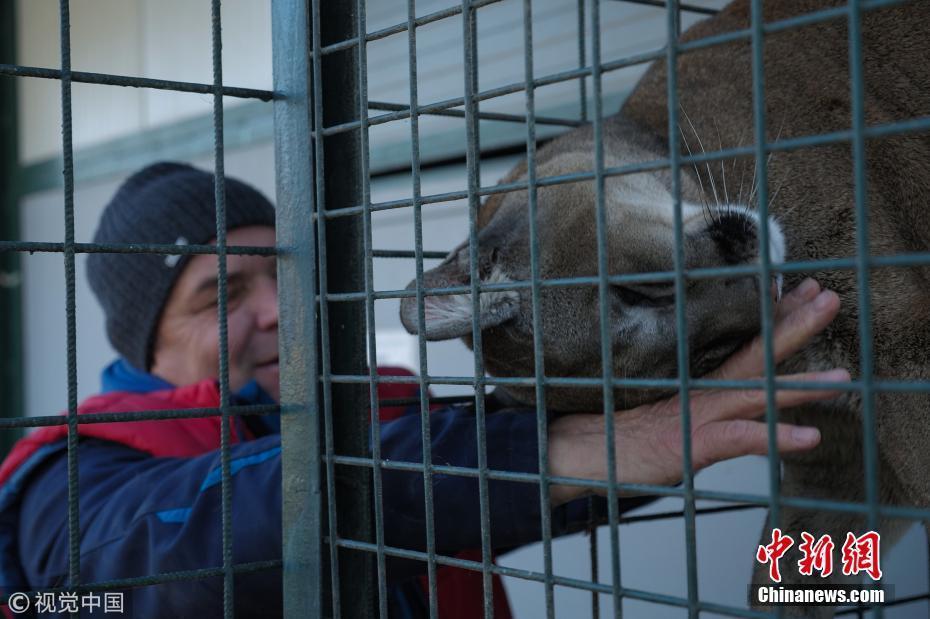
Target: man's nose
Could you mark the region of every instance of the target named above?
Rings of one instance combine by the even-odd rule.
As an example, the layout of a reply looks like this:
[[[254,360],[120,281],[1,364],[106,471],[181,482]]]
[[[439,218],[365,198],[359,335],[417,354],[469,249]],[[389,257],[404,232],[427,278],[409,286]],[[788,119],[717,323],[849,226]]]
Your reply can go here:
[[[263,278],[256,291],[255,309],[256,315],[256,320],[258,327],[264,330],[277,328],[278,322],[278,305],[276,280],[270,277]]]

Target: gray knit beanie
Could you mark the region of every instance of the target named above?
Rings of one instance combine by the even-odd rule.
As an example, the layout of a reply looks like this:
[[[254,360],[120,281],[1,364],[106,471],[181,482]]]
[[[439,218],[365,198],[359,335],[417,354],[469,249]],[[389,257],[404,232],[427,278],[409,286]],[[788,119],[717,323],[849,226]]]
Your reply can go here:
[[[161,162],[146,167],[126,180],[106,206],[93,240],[102,244],[205,244],[216,237],[214,175],[182,163]],[[151,368],[154,342],[161,313],[176,280],[190,259],[188,255],[90,253],[87,262],[88,278],[92,289],[104,309],[108,337],[114,348],[134,367],[147,371]],[[244,183],[227,177],[225,181],[227,230],[249,225],[275,225],[275,213],[272,204],[255,189]]]

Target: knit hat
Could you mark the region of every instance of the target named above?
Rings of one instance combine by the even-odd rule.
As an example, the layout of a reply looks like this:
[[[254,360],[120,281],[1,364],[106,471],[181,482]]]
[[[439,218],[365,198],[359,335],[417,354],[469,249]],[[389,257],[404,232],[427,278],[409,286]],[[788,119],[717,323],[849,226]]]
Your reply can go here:
[[[216,237],[216,220],[214,175],[185,164],[160,161],[134,174],[122,184],[105,208],[92,242],[103,244],[205,244]],[[154,342],[161,313],[176,280],[192,256],[188,255],[91,253],[86,261],[89,282],[105,313],[107,335],[114,348],[134,367],[147,371],[151,368]],[[225,181],[227,230],[250,225],[275,225],[275,212],[270,202],[254,188],[242,182],[227,177]]]

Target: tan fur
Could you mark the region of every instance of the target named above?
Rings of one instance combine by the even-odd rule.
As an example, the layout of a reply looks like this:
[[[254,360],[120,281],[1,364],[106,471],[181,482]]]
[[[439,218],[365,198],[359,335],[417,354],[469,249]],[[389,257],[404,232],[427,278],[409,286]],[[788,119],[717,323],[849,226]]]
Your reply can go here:
[[[765,36],[766,133],[768,141],[847,130],[851,125],[847,22],[842,18]],[[850,143],[842,143],[774,154],[768,164],[770,212],[785,232],[788,261],[851,257],[856,255],[853,169]],[[930,12],[924,2],[862,13],[866,124],[871,125],[930,115]],[[930,251],[930,140],[926,132],[867,140],[869,250],[875,256]],[[678,77],[682,132],[681,149],[698,151],[698,136],[708,151],[753,144],[753,110],[750,42],[745,40],[687,53],[679,58]],[[879,268],[870,277],[875,378],[930,380],[930,268]],[[855,394],[785,412],[783,419],[817,425],[823,433],[823,444],[811,453],[785,461],[783,495],[864,501],[860,397]],[[668,171],[608,178],[605,189],[611,274],[671,269],[670,177]],[[875,402],[881,503],[930,507],[930,394],[879,393]],[[595,189],[590,181],[539,188],[537,218],[542,278],[596,276]],[[692,376],[706,371],[758,329],[758,295],[753,278],[692,281],[687,294]],[[602,376],[597,287],[543,287],[540,307],[546,376]],[[618,116],[603,121],[606,167],[666,158],[668,134],[666,69],[662,62],[650,68]],[[611,297],[609,315],[614,371],[618,376],[676,377],[674,326],[664,311],[631,307]],[[716,246],[703,241],[704,214],[695,214],[694,205],[715,204],[710,177],[721,200],[725,183],[731,204],[746,205],[754,169],[753,157],[700,166],[703,188],[693,169],[682,169],[687,267],[712,266],[726,262]],[[491,196],[479,213],[481,276],[497,265],[511,280],[530,280],[526,191]],[[810,274],[842,297],[842,313],[822,336],[778,371],[793,372],[841,366],[859,376],[858,302],[855,271],[834,269]],[[486,367],[494,374],[532,376],[532,310],[528,291],[520,293],[520,302],[482,321]],[[554,140],[537,152],[537,177],[593,170],[593,134],[588,126]],[[859,516],[783,508],[783,530],[799,541],[802,529],[818,535],[830,533],[839,547],[847,531],[862,532],[866,522]],[[748,1],[739,1],[685,33],[685,41],[750,27]],[[597,390],[547,389],[547,407],[558,410],[599,409],[601,393]],[[427,285],[454,285],[468,282],[467,247],[427,275]],[[846,3],[826,0],[786,0],[765,3],[767,22]],[[656,391],[616,390],[616,409],[663,396]],[[907,522],[883,522],[885,548],[900,534]],[[754,263],[760,249],[740,245],[739,262]],[[793,609],[801,616],[832,616],[832,608]],[[521,162],[502,182],[526,179],[526,164]],[[532,389],[510,389],[510,395],[526,403],[534,400]],[[407,326],[415,331],[410,301],[401,309]],[[782,569],[787,583],[798,581],[797,569]],[[432,334],[437,337],[471,336],[464,325],[457,334]],[[766,582],[761,565],[754,580]],[[804,275],[789,276],[789,286]]]
[[[847,27],[842,19],[766,37],[765,70],[767,133],[770,141],[781,131],[781,139],[849,129],[851,122]],[[787,231],[791,261],[856,255],[853,175],[850,144],[840,144],[773,155],[769,168],[770,190],[781,188],[771,210]],[[930,114],[930,12],[920,3],[863,14],[863,42],[866,124],[873,125]],[[870,249],[873,256],[930,250],[930,140],[925,133],[871,140],[867,143]],[[748,44],[730,44],[683,56],[678,67],[681,105],[695,123],[697,133],[717,149],[752,143],[751,55]],[[875,377],[889,379],[924,379],[930,378],[930,289],[926,268],[877,269],[870,278]],[[786,461],[783,486],[784,495],[863,501],[861,400],[855,396],[788,412],[783,418],[820,426],[824,436],[822,446],[810,454]],[[879,450],[881,502],[930,507],[929,395],[881,393],[876,399],[876,434]],[[787,372],[841,366],[859,372],[858,303],[855,271],[818,271],[817,280],[841,294],[843,313],[816,343],[781,369]],[[625,117],[667,137],[665,66],[657,65],[649,72],[621,111]],[[863,531],[864,519],[845,515],[784,509],[784,530],[798,539],[801,530],[831,534],[839,546],[847,531]],[[748,3],[740,2],[688,31],[686,41],[749,26]],[[766,21],[780,19],[842,2],[766,2]],[[886,549],[891,544],[905,522],[884,523]],[[814,608],[794,611],[808,616],[832,616],[832,609]],[[744,160],[727,173],[734,178],[753,163]],[[786,570],[786,582],[800,580],[796,570]],[[766,581],[759,565],[754,581]],[[721,183],[719,164],[710,168]]]

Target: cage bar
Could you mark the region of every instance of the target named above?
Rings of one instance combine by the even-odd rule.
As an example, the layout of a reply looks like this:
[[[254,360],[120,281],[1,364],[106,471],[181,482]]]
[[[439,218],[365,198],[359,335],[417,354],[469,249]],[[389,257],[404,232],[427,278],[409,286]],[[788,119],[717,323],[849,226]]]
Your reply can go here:
[[[415,291],[417,300],[417,342],[419,362],[419,409],[421,432],[422,469],[424,489],[424,507],[427,563],[428,611],[431,619],[438,618],[437,572],[435,534],[433,486],[433,471],[429,398],[428,354],[425,335],[424,280],[423,261],[427,254],[423,250],[423,226],[420,199],[421,191],[420,162],[419,111],[415,111],[410,116],[411,156],[411,195],[414,220]],[[416,31],[419,24],[416,15],[416,0],[407,0],[407,29],[408,75],[410,110],[419,110],[418,100],[417,44]]]
[[[800,273],[823,269],[838,270],[851,270],[856,268],[856,258],[839,258],[833,259],[789,262],[771,266],[771,273]],[[758,275],[759,267],[752,265],[692,269],[684,271],[686,279],[703,279],[744,275]],[[872,257],[871,264],[875,267],[924,266],[930,263],[930,255],[925,252]],[[616,275],[607,278],[611,284],[666,281],[674,280],[674,271]],[[539,282],[543,287],[594,286],[598,285],[598,279],[594,277],[573,277],[544,279]],[[483,288],[489,291],[519,290],[532,287],[532,282],[528,280],[516,280],[511,282],[483,284]],[[438,288],[430,288],[425,291],[431,295],[444,295],[461,294],[468,291],[468,286],[450,286]],[[376,299],[401,298],[415,296],[410,290],[385,290],[374,292]],[[352,292],[326,295],[328,301],[348,301],[364,299],[364,292]],[[842,389],[846,383],[837,383],[835,388]]]
[[[324,36],[338,40],[351,38],[357,26],[356,7],[348,3],[324,3],[314,0],[311,5],[314,150],[319,289],[322,300],[332,290],[358,290],[364,286],[363,224],[359,217],[330,223],[322,216],[325,211],[361,201],[362,183],[359,167],[359,141],[350,135],[326,138],[320,127],[353,118],[361,108],[358,86],[358,56],[347,51],[324,59],[321,52]],[[336,372],[365,373],[365,336],[358,326],[364,324],[364,303],[332,305],[320,302],[320,318],[324,414],[333,440],[326,445],[327,454],[368,455],[370,447],[369,398],[365,385],[334,384],[329,378]],[[331,542],[332,610],[333,615],[364,616],[372,613],[376,603],[376,577],[373,556],[367,553],[338,553],[332,543],[342,537],[368,542],[374,539],[372,523],[372,481],[370,471],[351,467],[332,477],[327,476],[328,507],[333,526],[328,532]],[[339,259],[330,261],[328,255],[331,247]]]
[[[71,82],[101,85],[143,88],[212,95],[216,90],[216,85],[138,77],[77,71],[69,72]],[[64,70],[8,64],[0,64],[0,76],[41,78],[63,80]],[[230,97],[270,101],[274,95],[271,91],[234,87],[221,87],[222,94]]]
[[[543,552],[545,599],[547,617],[554,619],[554,595],[550,483],[548,477],[548,416],[544,384],[545,368],[543,354],[543,336],[541,320],[540,289],[539,241],[537,227],[536,140],[535,91],[532,85],[534,70],[532,1],[523,0],[524,72],[526,81],[525,100],[527,123],[526,167],[528,191],[527,200],[530,241],[529,249],[532,287],[531,292],[534,367],[538,454],[540,511]],[[593,595],[593,605],[597,600],[597,596]]]
[[[767,33],[840,18],[848,15],[847,10],[828,9],[805,15],[800,18],[791,18],[766,24],[762,31]],[[663,48],[648,52],[631,55],[621,59],[605,62],[601,68],[601,72],[609,72],[662,59],[667,55],[667,50]],[[692,41],[680,47],[679,53],[686,53],[707,47],[750,38],[751,30],[747,29],[714,37]],[[586,77],[592,75],[592,67],[588,67],[561,72],[538,78],[534,81],[535,88]],[[479,102],[523,91],[524,82],[516,82],[507,85],[475,93],[474,98]],[[421,106],[420,113],[433,112],[465,106],[464,97],[458,97]],[[409,110],[369,118],[369,127],[409,117]],[[900,4],[912,0],[862,0],[861,8],[871,10]],[[357,129],[359,121],[351,121],[335,125],[329,125],[323,128],[324,136]],[[354,40],[347,40],[339,45],[354,43]]]
[[[757,202],[759,215],[759,230],[760,258],[759,291],[769,290],[771,263],[769,251],[768,206],[768,159],[765,154],[766,132],[764,72],[764,41],[762,3],[758,0],[753,0],[751,6],[751,25],[753,112],[756,171]],[[775,368],[772,337],[773,333],[773,313],[771,296],[760,293],[763,344],[766,405],[765,418],[768,430],[769,492],[770,496],[768,527],[775,528],[780,526],[782,498],[781,489],[780,463],[777,457],[777,410],[775,406]],[[783,614],[783,609],[777,606],[774,613],[780,618]]]
[[[228,363],[228,325],[226,239],[226,205],[223,121],[221,0],[211,0],[211,27],[212,61],[214,86],[213,91],[214,155],[214,196],[216,215],[217,298],[221,432],[220,456],[221,468],[221,520],[223,575],[223,614],[226,619],[234,617],[234,573],[232,569],[232,495],[230,453],[231,418],[229,414],[230,394]]]
[[[491,112],[478,112],[477,117],[481,120],[487,120],[509,122],[521,124],[528,122],[527,118],[523,115]],[[418,108],[414,105],[408,106],[401,104],[374,101],[368,100],[368,109],[404,112],[412,115],[411,111]],[[543,116],[544,117],[536,117],[536,122],[540,124],[568,127],[578,127],[584,123],[580,120],[556,118]],[[420,114],[450,117],[465,118],[465,112],[457,109],[445,109],[432,112],[419,112]]]
[[[413,24],[407,21],[370,33],[364,33],[366,41],[370,42],[408,31],[410,27],[420,27],[438,21],[463,14],[463,5],[455,5],[415,18]],[[357,45],[357,37],[351,37],[327,45],[322,48],[322,54],[330,54]],[[501,0],[475,0],[470,6],[475,9],[503,1]],[[358,36],[363,36],[360,32]]]
[[[478,123],[479,102],[475,95],[478,89],[477,42],[477,7],[473,6],[471,0],[462,0],[462,13],[464,68],[464,104],[466,115],[466,153],[468,214],[469,266],[472,330],[472,344],[474,367],[473,389],[475,394],[476,430],[478,441],[477,452],[483,587],[484,615],[486,619],[493,617],[493,593],[490,569],[493,563],[490,543],[489,512],[485,418],[485,375],[482,351],[482,331],[480,325],[480,295],[483,287],[479,273],[479,251],[477,229],[478,210],[480,205],[477,189],[480,185],[480,159]]]
[[[686,312],[685,264],[681,188],[681,156],[678,138],[679,110],[677,73],[678,51],[678,40],[680,32],[680,13],[677,0],[670,0],[667,5],[667,56],[665,61],[667,69],[668,142],[672,184],[671,193],[673,203],[675,290],[675,305],[679,391],[682,440],[684,519],[689,617],[696,619],[699,610],[698,595],[695,520],[695,496],[692,456],[690,405],[691,380],[689,370],[688,332]]]
[[[440,564],[483,573],[487,572],[528,581],[544,583],[545,574],[511,568],[492,564],[488,570],[480,562],[440,555],[436,559]],[[633,599],[671,606],[687,608],[690,602],[685,598],[625,587],[622,591],[623,596]],[[699,611],[721,614],[726,616],[765,619],[771,617],[768,613],[714,603],[698,601],[697,606]],[[557,586],[604,594],[612,594],[612,586],[579,579],[556,575],[552,578]],[[390,556],[421,561],[427,560],[425,553],[400,548],[386,547],[384,552]],[[343,539],[339,541],[340,546],[374,553],[374,544]]]
[[[852,131],[848,130],[781,140],[770,144],[765,148],[768,153],[782,150],[787,151],[852,140]],[[922,132],[930,129],[930,116],[923,116],[918,118],[890,123],[879,124],[867,127],[863,131],[864,135],[869,138],[915,132]],[[748,146],[680,157],[681,164],[699,163],[755,154],[754,147]],[[666,159],[607,168],[603,171],[606,177],[624,175],[656,170],[670,167],[670,162]],[[594,172],[545,177],[537,179],[537,184],[541,187],[594,179]],[[526,190],[526,182],[516,182],[478,188],[478,195],[483,196],[522,190]],[[420,197],[422,205],[445,202],[467,198],[467,191],[454,191]],[[412,202],[408,199],[400,199],[372,205],[372,211],[409,207]],[[326,218],[337,218],[358,214],[362,210],[360,205],[355,205],[326,213]]]
[[[598,273],[598,296],[599,326],[602,375],[601,380],[607,461],[607,480],[608,520],[610,531],[613,612],[615,618],[620,619],[623,614],[623,608],[618,520],[617,463],[613,414],[615,410],[612,383],[614,372],[612,339],[609,334],[609,277],[607,234],[607,216],[605,202],[605,192],[603,127],[600,4],[595,0],[591,6],[592,80],[594,147],[595,220],[596,230]]]
[[[20,254],[13,252],[4,252],[0,248],[0,314],[5,318],[0,323],[0,338],[5,343],[6,353],[0,360],[0,389],[5,394],[7,402],[2,413],[2,418],[14,418],[23,414],[23,369],[20,361],[22,357],[22,271]],[[2,80],[0,84],[0,237],[18,239],[20,226],[17,199],[19,188],[18,137],[17,80]],[[14,61],[16,51],[15,2],[0,2],[0,61]],[[7,453],[21,434],[17,429],[0,432],[0,453]]]
[[[272,0],[272,21],[274,89],[279,94],[274,103],[275,127],[275,165],[277,202],[275,231],[278,254],[278,293],[281,384],[281,438],[282,520],[284,615],[290,617],[322,617],[326,572],[323,555],[323,492],[320,383],[319,333],[318,329],[316,237],[312,220],[315,204],[313,181],[313,150],[306,136],[310,135],[310,10],[307,0]]]
[[[859,364],[860,381],[862,385],[860,393],[863,435],[863,466],[865,474],[864,485],[865,500],[868,506],[866,517],[866,527],[873,531],[879,529],[879,497],[878,456],[874,407],[875,399],[873,380],[873,342],[871,320],[869,218],[867,205],[868,189],[866,167],[865,131],[865,92],[863,66],[861,9],[859,0],[848,0],[849,15],[848,24],[850,87],[851,102],[853,173],[856,230],[856,271],[859,343],[860,347]],[[876,606],[871,613],[874,618],[881,619],[884,615],[882,607]]]
[[[364,259],[363,272],[366,296],[365,309],[368,355],[370,418],[371,434],[371,451],[374,464],[372,484],[374,507],[374,528],[376,545],[377,595],[378,612],[381,619],[388,619],[387,588],[384,548],[384,527],[382,473],[378,462],[381,456],[380,412],[378,390],[377,345],[375,317],[373,257],[372,252],[372,227],[370,205],[369,143],[367,120],[368,88],[367,42],[362,34],[366,32],[366,11],[365,0],[358,0],[356,10],[358,41],[356,56],[359,115],[360,124],[358,148],[359,162],[358,170],[364,210],[362,220],[363,250]]]
[[[68,397],[67,473],[68,477],[68,582],[71,587],[80,584],[80,532],[78,470],[78,447],[76,349],[74,235],[74,182],[72,128],[71,67],[70,30],[70,11],[69,0],[59,0],[60,34],[62,129],[62,142],[64,169],[64,211],[65,233],[63,252],[66,282],[66,318],[67,330],[66,341]]]

